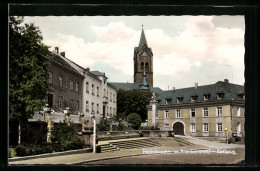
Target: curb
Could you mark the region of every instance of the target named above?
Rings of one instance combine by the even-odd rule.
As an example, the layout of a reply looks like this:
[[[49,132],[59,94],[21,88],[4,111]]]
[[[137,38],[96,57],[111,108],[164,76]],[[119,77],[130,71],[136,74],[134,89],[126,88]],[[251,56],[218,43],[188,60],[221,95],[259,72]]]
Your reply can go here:
[[[92,152],[92,148],[83,148],[85,149],[75,150],[65,151],[61,152],[49,153],[36,155],[30,156],[21,157],[9,158],[9,162],[16,161],[28,160],[40,158],[45,158],[50,157],[61,156],[74,154],[87,153]]]
[[[125,157],[130,157],[144,155],[148,155],[146,154],[141,153],[139,154],[125,155],[120,156],[116,156],[103,158],[93,159],[81,161],[79,162],[80,161],[76,162],[68,163],[69,164],[76,164],[74,165],[79,164],[79,165],[85,163],[98,161],[105,160],[113,159]]]

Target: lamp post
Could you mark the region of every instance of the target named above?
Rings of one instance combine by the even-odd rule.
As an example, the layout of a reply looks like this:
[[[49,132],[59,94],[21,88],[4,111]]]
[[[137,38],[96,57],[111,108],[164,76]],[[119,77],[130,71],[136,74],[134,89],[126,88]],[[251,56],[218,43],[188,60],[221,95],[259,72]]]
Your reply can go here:
[[[92,110],[91,114],[91,118],[93,118],[93,153],[96,153],[96,125],[95,114],[93,110]]]
[[[227,137],[227,145],[228,143],[228,129],[227,128],[223,129],[226,131]]]
[[[45,117],[44,119],[47,123],[47,130],[48,128],[47,133],[47,142],[51,142],[51,138],[50,140],[52,129],[52,124],[51,113],[51,109],[48,104],[45,104],[44,109],[43,107],[44,111],[44,117]]]
[[[146,118],[146,125],[148,128],[148,120]]]

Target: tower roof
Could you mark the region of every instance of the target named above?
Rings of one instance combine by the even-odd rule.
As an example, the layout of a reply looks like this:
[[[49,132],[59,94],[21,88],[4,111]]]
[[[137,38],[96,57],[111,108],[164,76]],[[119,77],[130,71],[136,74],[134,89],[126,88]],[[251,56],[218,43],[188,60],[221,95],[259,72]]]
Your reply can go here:
[[[139,49],[137,50],[139,50],[144,46],[142,45],[146,45],[148,48],[148,46],[144,32],[143,28],[142,27],[142,31],[139,43]]]
[[[149,84],[148,86],[146,79],[146,75],[144,71],[143,76],[142,83],[140,84],[139,89],[142,90],[149,90]]]

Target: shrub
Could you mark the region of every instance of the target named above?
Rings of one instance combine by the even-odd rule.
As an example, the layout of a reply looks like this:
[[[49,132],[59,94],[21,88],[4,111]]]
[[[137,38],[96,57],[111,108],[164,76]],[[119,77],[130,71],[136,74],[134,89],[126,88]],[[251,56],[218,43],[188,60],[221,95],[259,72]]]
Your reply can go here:
[[[128,123],[130,123],[133,129],[138,129],[140,127],[142,120],[140,116],[138,116],[140,115],[136,113],[132,113],[128,115],[127,118]]]
[[[109,131],[110,129],[110,122],[108,120],[104,119],[100,119],[99,123],[97,125],[97,131]]]
[[[113,130],[116,131],[126,131],[130,129],[126,126],[122,124],[118,124],[120,125],[113,125]]]

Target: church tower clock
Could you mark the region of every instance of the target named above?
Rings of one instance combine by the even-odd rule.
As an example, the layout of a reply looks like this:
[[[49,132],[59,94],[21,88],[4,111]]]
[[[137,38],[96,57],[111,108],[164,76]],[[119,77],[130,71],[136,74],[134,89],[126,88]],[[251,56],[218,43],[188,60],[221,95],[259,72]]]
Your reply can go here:
[[[141,35],[140,39],[139,46],[134,48],[134,59],[133,57],[134,63],[134,83],[141,84],[143,77],[144,73],[145,73],[148,85],[151,87],[153,87],[153,56],[152,49],[148,47],[143,28],[142,29]]]

